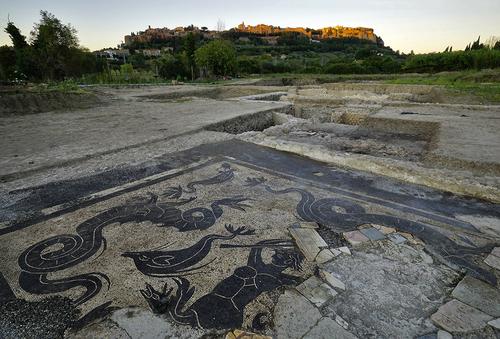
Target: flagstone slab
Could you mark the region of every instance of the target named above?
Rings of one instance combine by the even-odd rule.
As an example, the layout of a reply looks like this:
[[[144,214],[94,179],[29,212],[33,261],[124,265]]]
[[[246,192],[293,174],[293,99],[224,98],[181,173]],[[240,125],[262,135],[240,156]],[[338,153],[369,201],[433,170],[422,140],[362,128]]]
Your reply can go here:
[[[500,271],[500,257],[496,256],[497,255],[490,254],[484,261],[486,264],[495,269]]]
[[[361,232],[356,230],[357,231],[352,231],[343,233],[345,239],[353,246],[361,245],[362,244],[369,241],[370,239],[362,233]]]
[[[438,326],[450,332],[468,332],[481,329],[485,327],[489,321],[494,318],[485,313],[462,302],[454,299],[449,302],[441,306],[436,313],[431,316],[431,320]]]
[[[333,338],[338,339],[356,339],[357,337],[351,333],[346,330],[335,321],[329,318],[325,317],[319,321],[317,325],[310,330],[303,338],[306,339],[329,339]]]
[[[309,330],[315,326],[322,316],[318,309],[314,306],[303,296],[298,292],[294,290],[287,290],[284,294],[280,296],[274,310],[274,318],[276,337],[278,339],[298,339],[303,337]]]
[[[296,288],[300,293],[316,306],[319,307],[323,306],[324,304],[337,295],[337,293],[334,289],[317,277],[313,276],[305,281]]]
[[[452,296],[457,299],[490,315],[494,317],[500,317],[500,290],[497,289],[488,284],[481,281],[470,276],[465,276],[463,279],[452,292]]]
[[[373,227],[371,227],[369,228],[361,229],[360,232],[372,241],[382,240],[385,239],[385,235],[377,229]]]
[[[299,248],[307,259],[310,261],[314,261],[319,252],[324,248],[328,247],[327,243],[323,239],[314,229],[306,228],[289,228],[290,233],[296,242]]]

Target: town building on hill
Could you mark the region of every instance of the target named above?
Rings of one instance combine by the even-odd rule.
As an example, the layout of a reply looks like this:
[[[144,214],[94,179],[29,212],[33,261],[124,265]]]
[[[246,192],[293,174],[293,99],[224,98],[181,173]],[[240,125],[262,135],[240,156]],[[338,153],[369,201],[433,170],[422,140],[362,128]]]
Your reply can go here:
[[[338,38],[356,38],[364,40],[369,40],[373,42],[377,42],[377,37],[374,33],[374,29],[370,28],[359,27],[355,28],[339,26],[334,27],[328,27],[321,29],[321,39]]]
[[[374,30],[371,28],[357,27],[355,28],[339,26],[322,28],[318,30],[300,27],[291,27],[283,28],[270,25],[261,24],[254,26],[247,26],[244,22],[236,28],[237,31],[250,33],[259,35],[268,36],[278,35],[287,32],[296,32],[315,40],[323,39],[346,38],[354,38],[372,41],[373,42],[377,42],[378,37],[374,34]]]
[[[94,52],[95,55],[101,58],[104,58],[111,61],[116,61],[121,60],[125,61],[130,55],[130,51],[127,49],[114,49],[110,48],[108,49],[104,49],[97,51]]]
[[[166,27],[162,28],[153,28],[152,29],[150,25],[145,31],[141,31],[136,33],[133,32],[129,35],[125,35],[124,40],[125,46],[129,46],[135,43],[143,43],[145,44],[153,42],[163,41],[169,41],[174,39],[177,37],[184,37],[191,32],[201,34],[204,38],[209,39],[214,38],[220,33],[213,31],[209,31],[204,27],[201,29],[192,25],[187,27],[177,27],[173,29],[170,29]]]

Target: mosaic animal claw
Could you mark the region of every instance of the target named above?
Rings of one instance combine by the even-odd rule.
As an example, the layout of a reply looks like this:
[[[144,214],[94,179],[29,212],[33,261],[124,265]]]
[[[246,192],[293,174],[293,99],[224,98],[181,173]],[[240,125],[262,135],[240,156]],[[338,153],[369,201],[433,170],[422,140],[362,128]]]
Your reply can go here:
[[[150,284],[146,283],[146,290],[140,290],[140,292],[147,302],[151,309],[155,313],[162,314],[168,312],[168,307],[172,298],[170,296],[173,289],[174,288],[170,288],[167,292],[168,285],[166,282],[161,292],[155,290]]]
[[[235,229],[234,228],[231,224],[225,224],[225,227],[227,231],[234,235],[251,235],[255,234],[255,230],[251,229],[247,229],[246,226],[242,226]]]

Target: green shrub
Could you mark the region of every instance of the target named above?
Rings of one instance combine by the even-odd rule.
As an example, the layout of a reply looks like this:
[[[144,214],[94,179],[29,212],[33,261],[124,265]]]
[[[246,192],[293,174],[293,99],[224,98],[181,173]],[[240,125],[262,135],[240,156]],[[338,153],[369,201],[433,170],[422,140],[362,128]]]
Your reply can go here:
[[[252,57],[244,56],[240,56],[237,61],[238,65],[238,69],[239,73],[244,74],[256,74],[261,72],[261,63],[256,58]]]
[[[205,68],[210,73],[216,76],[222,76],[231,75],[235,73],[237,65],[236,52],[233,45],[229,42],[224,40],[214,40],[196,50],[195,55],[196,64],[201,68]]]

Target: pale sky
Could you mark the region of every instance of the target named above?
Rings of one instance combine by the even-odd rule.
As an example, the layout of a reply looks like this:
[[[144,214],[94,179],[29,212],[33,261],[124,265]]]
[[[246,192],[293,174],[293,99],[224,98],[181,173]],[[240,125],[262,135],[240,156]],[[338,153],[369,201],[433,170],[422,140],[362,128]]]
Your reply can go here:
[[[500,36],[500,0],[345,0],[256,0],[244,1],[194,0],[170,1],[148,0],[144,1],[128,0],[0,0],[0,45],[10,44],[8,37],[4,30],[8,16],[28,37],[34,22],[39,22],[39,10],[47,10],[66,23],[70,23],[77,29],[81,45],[93,50],[115,46],[123,41],[123,36],[133,31],[144,30],[149,24],[153,27],[173,27],[193,24],[200,27],[205,26],[214,29],[219,18],[225,22],[226,28],[234,27],[243,21],[252,25],[263,23],[280,26],[321,28],[334,25],[372,27],[393,50],[422,52],[441,51],[450,45],[457,49],[461,49],[481,35],[483,41],[492,36]]]

